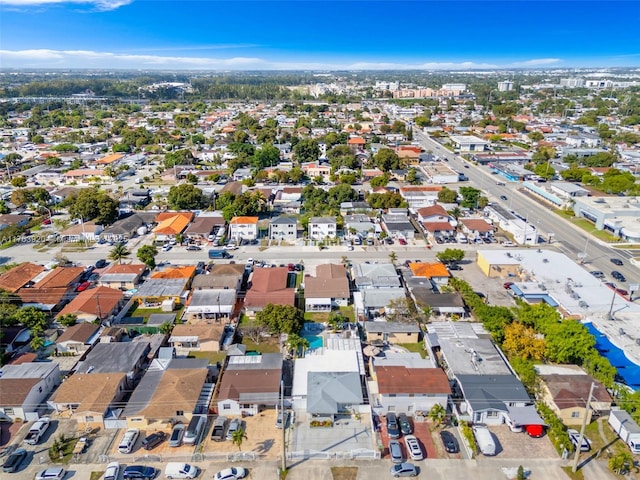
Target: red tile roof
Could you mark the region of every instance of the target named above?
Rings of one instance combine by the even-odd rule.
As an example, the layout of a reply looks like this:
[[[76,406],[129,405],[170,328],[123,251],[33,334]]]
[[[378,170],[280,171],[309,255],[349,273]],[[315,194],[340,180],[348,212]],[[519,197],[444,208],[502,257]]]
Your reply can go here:
[[[451,391],[447,375],[439,368],[409,368],[401,366],[376,366],[375,370],[378,386],[379,393],[384,395],[389,394],[450,394]]]

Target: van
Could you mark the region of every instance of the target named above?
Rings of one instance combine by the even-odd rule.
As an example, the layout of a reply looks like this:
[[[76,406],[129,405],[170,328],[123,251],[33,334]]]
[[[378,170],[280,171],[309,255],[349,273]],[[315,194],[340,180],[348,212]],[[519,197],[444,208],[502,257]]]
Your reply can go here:
[[[189,423],[184,435],[183,439],[183,443],[187,445],[192,445],[196,443],[204,426],[206,422],[206,417],[202,416],[194,416]]]
[[[168,462],[165,469],[165,474],[166,478],[171,479],[191,479],[195,478],[198,474],[198,468],[189,464],[185,463],[177,462]]]
[[[139,436],[139,429],[128,429],[124,434],[118,446],[118,450],[120,453],[127,454],[132,452],[135,446],[137,440]]]
[[[491,456],[496,455],[496,445],[492,435],[489,429],[485,426],[474,426],[473,431],[478,447],[483,455],[487,456]]]

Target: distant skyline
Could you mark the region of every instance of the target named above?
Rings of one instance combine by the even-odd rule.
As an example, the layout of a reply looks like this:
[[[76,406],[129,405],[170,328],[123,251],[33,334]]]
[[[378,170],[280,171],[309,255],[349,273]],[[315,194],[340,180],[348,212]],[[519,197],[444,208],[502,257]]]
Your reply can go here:
[[[327,1],[296,0],[281,2],[262,0],[253,1],[91,0],[0,0],[0,68],[76,68],[189,70],[444,70],[469,69],[537,68],[640,67],[640,1],[560,0],[393,1],[389,0]]]

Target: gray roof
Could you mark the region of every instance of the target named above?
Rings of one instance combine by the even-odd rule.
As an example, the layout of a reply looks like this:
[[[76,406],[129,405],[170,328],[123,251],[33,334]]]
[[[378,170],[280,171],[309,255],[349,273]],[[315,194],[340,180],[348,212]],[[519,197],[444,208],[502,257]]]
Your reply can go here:
[[[238,281],[242,279],[243,275],[241,272],[237,274],[199,274],[195,276],[192,282],[192,290],[207,289],[216,289],[214,288],[222,289],[226,288],[235,290],[238,285]]]
[[[150,278],[140,285],[140,286],[135,294],[136,297],[144,298],[149,297],[156,297],[181,296],[185,289],[188,279],[186,278],[169,279],[155,278]]]
[[[265,354],[257,355],[233,356],[228,359],[228,364],[225,370],[267,370],[282,369],[283,359],[282,354],[278,353],[263,353]]]
[[[104,230],[100,235],[107,235],[130,234],[134,233],[139,227],[153,223],[157,214],[149,212],[137,212],[130,216],[120,220],[118,220],[112,225]]]
[[[413,322],[409,323],[396,322],[374,321],[369,321],[364,323],[366,332],[377,333],[419,333],[421,330],[417,323]]]
[[[312,217],[310,218],[309,219],[309,223],[312,224],[334,224],[337,222],[335,217]]]
[[[353,277],[356,284],[359,288],[364,288],[400,287],[401,283],[395,268],[391,263],[379,263],[375,264],[363,263],[357,263],[352,266]]]
[[[218,305],[234,305],[236,301],[236,291],[228,289],[208,289],[204,290],[198,290],[193,292],[189,306],[194,307]]]
[[[307,412],[311,414],[335,414],[339,413],[339,407],[346,405],[359,405],[363,403],[362,386],[361,387],[360,375],[356,372],[308,372],[307,389]]]
[[[0,370],[0,377],[4,379],[27,379],[44,378],[57,368],[58,368],[58,364],[55,362],[27,362],[16,365],[5,365]]]
[[[512,402],[531,402],[531,399],[520,381],[513,375],[458,375],[457,379],[466,400],[471,407],[473,411],[492,410],[509,411],[505,403]]]
[[[362,295],[363,303],[366,308],[387,308],[391,302],[395,300],[406,298],[405,290],[401,288],[376,288],[374,289],[365,289],[361,291]]]
[[[170,323],[174,323],[176,318],[176,313],[163,313],[165,314],[154,313],[149,316],[147,323],[148,326],[155,325],[161,325],[167,322]]]
[[[140,359],[146,356],[150,349],[150,344],[146,341],[139,342],[129,342],[99,343],[95,345],[84,360],[78,363],[77,373],[88,373],[92,372],[99,373],[119,372],[128,373],[134,370],[135,365],[140,361]]]
[[[297,225],[297,220],[295,217],[281,216],[271,220],[271,224],[274,225],[280,225],[278,224],[288,225],[290,224]]]
[[[166,371],[172,369],[208,369],[208,359],[182,358],[170,358],[168,359],[154,359],[138,385],[133,392],[126,406],[123,414],[125,417],[135,415],[145,409],[149,404],[154,395],[156,390]]]
[[[482,376],[491,375],[506,375],[511,374],[509,367],[491,340],[482,338],[439,338],[439,342],[442,353],[450,369],[455,376],[469,374]]]
[[[107,273],[99,276],[99,282],[100,284],[128,282],[133,282],[141,274],[135,273]]]

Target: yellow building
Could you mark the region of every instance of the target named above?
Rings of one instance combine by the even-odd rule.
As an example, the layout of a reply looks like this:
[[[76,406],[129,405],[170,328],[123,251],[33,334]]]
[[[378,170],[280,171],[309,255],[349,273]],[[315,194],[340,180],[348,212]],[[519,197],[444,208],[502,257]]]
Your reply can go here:
[[[508,251],[500,250],[494,250],[488,251],[477,251],[477,264],[481,271],[487,276],[491,278],[501,278],[511,276],[518,276],[522,269],[519,260]]]

